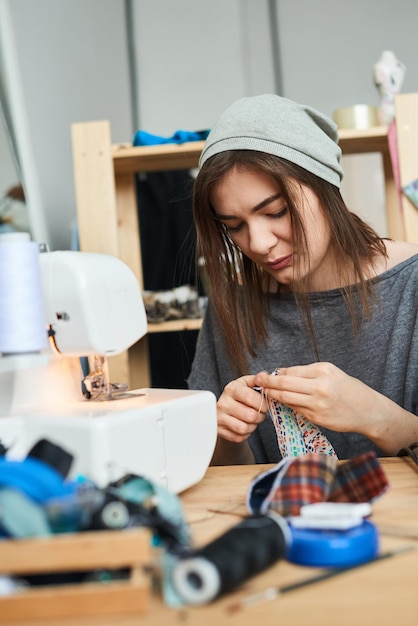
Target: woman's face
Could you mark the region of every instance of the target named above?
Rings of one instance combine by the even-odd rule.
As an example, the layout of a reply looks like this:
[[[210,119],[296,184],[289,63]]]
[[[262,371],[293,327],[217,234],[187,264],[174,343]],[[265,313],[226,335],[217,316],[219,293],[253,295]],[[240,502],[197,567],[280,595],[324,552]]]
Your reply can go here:
[[[295,249],[290,214],[277,183],[265,173],[253,170],[242,170],[234,169],[227,173],[213,191],[210,201],[218,220],[224,224],[233,242],[249,258],[274,278],[277,282],[291,290],[295,280],[309,277],[309,290],[314,291],[330,289],[336,286],[334,265],[329,249],[330,236],[328,226],[323,216],[323,212],[316,196],[310,188],[302,185],[298,205],[298,209],[307,238],[306,245],[309,256],[302,251]]]

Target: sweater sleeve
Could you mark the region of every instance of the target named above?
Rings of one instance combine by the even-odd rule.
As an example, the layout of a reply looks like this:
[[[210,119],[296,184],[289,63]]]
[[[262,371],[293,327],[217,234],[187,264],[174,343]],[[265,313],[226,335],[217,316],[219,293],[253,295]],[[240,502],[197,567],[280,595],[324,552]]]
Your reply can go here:
[[[198,336],[195,354],[191,370],[187,382],[189,389],[200,390],[208,390],[213,392],[218,399],[221,394],[225,384],[221,380],[217,364],[220,357],[217,349],[220,339],[214,327],[213,315],[211,309],[210,304],[208,304],[202,326]]]

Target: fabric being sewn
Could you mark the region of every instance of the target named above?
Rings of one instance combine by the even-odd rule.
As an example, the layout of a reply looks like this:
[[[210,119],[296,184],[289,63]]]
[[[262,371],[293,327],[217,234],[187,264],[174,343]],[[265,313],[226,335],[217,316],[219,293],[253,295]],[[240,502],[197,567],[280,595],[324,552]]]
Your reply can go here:
[[[325,435],[321,432],[317,426],[301,414],[296,412],[285,404],[268,399],[269,411],[276,433],[279,448],[282,458],[298,456],[311,453],[322,454],[337,456],[332,445]]]

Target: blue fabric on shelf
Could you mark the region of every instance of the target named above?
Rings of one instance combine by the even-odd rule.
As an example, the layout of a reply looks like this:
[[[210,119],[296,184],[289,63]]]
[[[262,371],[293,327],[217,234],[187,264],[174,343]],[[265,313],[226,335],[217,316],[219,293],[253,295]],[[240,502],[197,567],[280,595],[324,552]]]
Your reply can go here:
[[[3,457],[0,460],[0,487],[19,490],[35,502],[39,504],[43,504],[50,498],[67,495],[73,492],[76,488],[75,483],[68,481],[64,481],[62,476],[52,467],[40,460],[33,458],[28,458],[21,460],[10,460]]]
[[[187,142],[200,141],[205,140],[209,134],[209,130],[193,131],[177,130],[172,136],[166,137],[151,134],[143,130],[140,130],[135,133],[133,141],[133,146],[147,146],[165,144],[174,143],[179,144]]]

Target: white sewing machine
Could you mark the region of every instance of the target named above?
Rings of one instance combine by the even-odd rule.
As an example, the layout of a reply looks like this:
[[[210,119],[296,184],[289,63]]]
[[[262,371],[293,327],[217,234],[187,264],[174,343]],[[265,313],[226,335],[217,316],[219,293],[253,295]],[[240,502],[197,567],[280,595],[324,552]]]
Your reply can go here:
[[[117,258],[107,255],[66,251],[41,253],[39,257],[46,321],[51,349],[37,354],[0,355],[0,441],[8,449],[7,458],[22,459],[37,440],[45,438],[61,446],[74,456],[70,477],[85,475],[101,487],[129,473],[145,476],[177,493],[199,481],[209,465],[216,441],[216,400],[212,393],[204,391],[153,389],[125,390],[109,381],[106,357],[123,352],[146,334],[147,324],[144,306],[138,282],[129,268]],[[82,373],[80,357],[89,363],[90,371]]]

